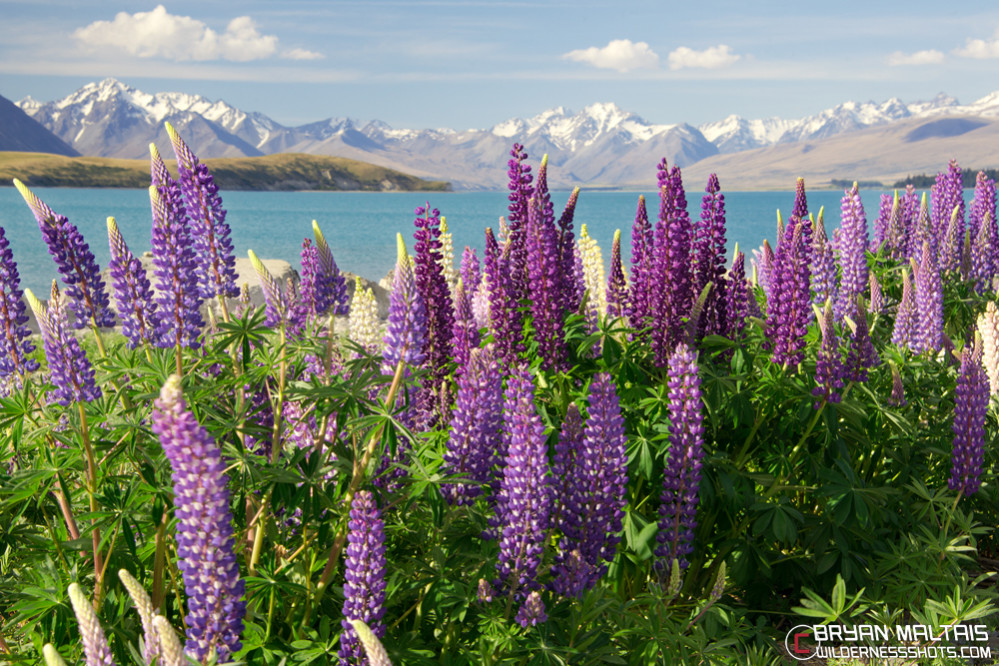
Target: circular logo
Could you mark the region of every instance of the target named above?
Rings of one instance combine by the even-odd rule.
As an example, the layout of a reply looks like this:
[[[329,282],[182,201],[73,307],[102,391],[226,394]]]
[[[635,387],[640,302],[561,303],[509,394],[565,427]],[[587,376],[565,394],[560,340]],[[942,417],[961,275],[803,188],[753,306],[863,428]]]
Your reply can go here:
[[[797,660],[802,661],[809,659],[815,654],[815,648],[812,638],[813,631],[810,625],[797,625],[790,630],[786,636],[785,641],[785,648],[788,654],[793,658]]]

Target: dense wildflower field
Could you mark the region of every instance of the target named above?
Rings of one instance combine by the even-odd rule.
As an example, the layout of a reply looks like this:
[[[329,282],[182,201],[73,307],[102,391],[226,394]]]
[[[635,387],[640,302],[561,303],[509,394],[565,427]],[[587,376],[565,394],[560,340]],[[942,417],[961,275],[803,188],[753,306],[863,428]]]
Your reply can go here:
[[[236,283],[225,210],[212,176],[170,127],[178,162],[176,180],[154,149],[151,160],[152,274],[133,255],[112,218],[107,222],[112,259],[107,283],[77,228],[16,180],[61,276],[48,299],[21,290],[14,256],[0,232],[2,467],[0,471],[0,661],[55,664],[532,664],[785,663],[784,637],[796,624],[922,625],[936,632],[961,623],[994,627],[999,513],[996,483],[999,320],[995,294],[999,265],[995,183],[982,174],[966,210],[956,162],[940,174],[931,192],[882,195],[880,216],[869,227],[857,186],[845,192],[836,230],[829,236],[825,211],[810,211],[803,181],[773,243],[727,260],[724,195],[715,176],[707,182],[698,216],[690,218],[680,169],[659,163],[657,212],[638,197],[628,263],[616,234],[607,271],[599,246],[573,221],[578,189],[558,217],[549,197],[545,159],[533,169],[520,145],[511,151],[509,209],[497,229],[486,229],[482,253],[466,247],[458,263],[441,213],[427,205],[416,210],[413,243],[400,236],[387,322],[379,321],[374,294],[358,285],[351,293],[317,224],[302,245],[300,280],[280,284],[251,251],[265,303],[255,308]],[[39,324],[42,349],[28,331],[28,307]]]

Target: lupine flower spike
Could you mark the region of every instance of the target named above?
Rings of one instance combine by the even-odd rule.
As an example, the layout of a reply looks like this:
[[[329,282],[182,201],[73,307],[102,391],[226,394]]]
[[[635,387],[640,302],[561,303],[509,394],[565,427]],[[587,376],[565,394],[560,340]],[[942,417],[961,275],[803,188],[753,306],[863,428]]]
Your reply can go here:
[[[40,302],[29,289],[25,290],[25,296],[33,311],[41,332],[50,374],[50,380],[55,387],[51,395],[60,405],[66,406],[73,402],[89,402],[99,399],[102,395],[101,389],[96,385],[93,368],[75,336],[68,332],[59,297],[58,289],[53,281],[53,296],[50,300],[47,307]]]
[[[144,343],[153,342],[156,338],[155,329],[157,318],[151,285],[142,264],[129,250],[117,226],[115,218],[107,217],[107,224],[111,257],[109,268],[118,310],[122,323],[122,332],[129,340],[131,349]]]
[[[897,407],[901,407],[907,404],[902,378],[898,367],[894,362],[890,362],[892,374],[892,391],[888,403]]]
[[[943,347],[943,302],[941,276],[928,240],[924,244],[921,264],[916,275],[915,296],[917,317],[916,338],[911,346],[912,350],[917,353],[930,351],[935,354]]]
[[[360,620],[355,620],[350,621],[352,627],[360,642],[363,647],[369,666],[393,666],[384,647],[378,638],[367,624]]]
[[[816,385],[811,394],[817,399],[814,405],[815,410],[821,408],[823,401],[830,403],[838,403],[841,398],[839,391],[843,386],[845,371],[840,352],[839,338],[835,331],[833,312],[831,300],[827,300],[824,309],[820,310],[817,306],[813,306],[822,336],[821,346],[817,356],[815,379]]]
[[[43,648],[43,656],[45,660],[46,666],[67,666],[66,663],[56,649],[52,644],[45,644]]]
[[[902,295],[897,309],[894,327],[891,340],[896,346],[904,348],[912,348],[915,339],[917,324],[917,313],[913,287],[909,275],[909,271],[902,267]]]
[[[37,370],[39,366],[37,360],[26,358],[36,348],[30,339],[31,333],[27,325],[29,318],[26,312],[26,306],[22,299],[18,269],[3,228],[0,226],[0,325],[2,329],[0,336],[0,378],[24,374]]]
[[[963,352],[955,393],[954,421],[952,427],[954,433],[951,472],[949,487],[969,497],[980,488],[980,478],[984,457],[985,435],[985,423],[989,400],[989,384],[981,360],[981,340],[977,335],[973,345],[966,346]]]
[[[82,640],[87,666],[114,666],[114,661],[103,630],[91,604],[77,583],[71,583],[68,587],[68,594],[77,619]]]
[[[416,289],[411,263],[402,235],[397,233],[397,261],[395,269],[383,350],[383,372],[391,375],[398,363],[402,362],[411,367],[419,367],[424,361],[426,357],[424,352],[427,333],[427,317],[423,302]]]
[[[347,287],[346,282],[336,263],[332,252],[316,220],[312,220],[312,224],[321,270],[326,287],[329,291],[330,306],[334,315],[347,315],[349,311]]]
[[[90,325],[100,328],[114,326],[115,318],[110,308],[110,300],[93,253],[75,225],[71,224],[65,216],[59,215],[31,192],[21,181],[14,179],[14,184],[34,214],[49,250],[67,287],[65,292],[69,298],[68,308],[75,315],[74,328],[80,329]]]
[[[139,581],[134,578],[127,570],[123,569],[119,571],[119,578],[129,594],[138,612],[143,629],[143,657],[147,664],[152,664],[153,660],[159,656],[159,643],[153,621],[156,611],[149,596]]]
[[[597,241],[590,236],[585,223],[581,228],[578,244],[583,263],[584,281],[587,294],[588,312],[592,322],[602,319],[607,310],[607,303],[605,287],[606,283],[602,253]]]
[[[852,382],[866,382],[868,377],[868,370],[879,365],[881,360],[872,342],[867,321],[867,314],[862,305],[862,299],[858,298],[854,311],[856,320],[846,319],[853,329],[853,334],[851,338],[846,361],[847,376]]]
[[[628,287],[626,278],[624,274],[621,255],[620,229],[615,231],[613,239],[610,272],[607,285],[606,298],[608,305],[608,316],[614,318],[624,317],[628,309]]]
[[[369,353],[376,353],[380,346],[380,340],[378,328],[378,307],[373,291],[369,288],[365,289],[362,285],[360,277],[355,279],[355,288],[352,302],[350,306],[349,325],[349,339]]]
[[[853,315],[857,296],[861,295],[867,290],[869,281],[866,254],[868,246],[868,234],[866,216],[860,196],[858,187],[855,182],[851,190],[847,190],[842,200],[842,220],[839,239],[839,260],[842,274],[835,310],[837,321],[845,315]]]
[[[222,663],[239,650],[245,612],[244,583],[240,576],[234,549],[233,519],[229,503],[228,481],[219,446],[188,410],[181,392],[180,377],[174,374],[164,384],[152,415],[152,430],[159,438],[172,469],[174,502],[178,525],[176,534],[178,567],[183,575],[188,608],[186,653],[202,662],[214,653]]]
[[[977,330],[982,339],[983,347],[983,364],[989,379],[991,396],[999,396],[999,311],[994,301],[988,301],[985,312],[979,315],[977,322]]]
[[[353,499],[348,526],[348,545],[346,550],[343,616],[339,655],[342,665],[367,663],[352,620],[360,620],[367,624],[372,634],[379,639],[384,637],[386,628],[382,620],[384,613],[386,566],[384,524],[371,492],[361,490]]]
[[[183,647],[176,633],[168,620],[160,615],[152,617],[158,643],[158,648],[161,659],[159,663],[163,666],[184,666],[188,663],[184,655]]]

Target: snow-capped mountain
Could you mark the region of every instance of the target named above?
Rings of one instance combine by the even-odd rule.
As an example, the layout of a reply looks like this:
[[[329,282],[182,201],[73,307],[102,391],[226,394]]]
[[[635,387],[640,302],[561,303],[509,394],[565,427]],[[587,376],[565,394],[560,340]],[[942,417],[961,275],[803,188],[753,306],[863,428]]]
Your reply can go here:
[[[299,152],[341,156],[370,162],[425,177],[448,179],[458,188],[501,188],[505,186],[504,158],[513,142],[522,143],[533,159],[548,153],[553,187],[585,185],[615,186],[648,180],[660,158],[685,167],[714,155],[783,144],[814,141],[915,118],[964,115],[999,119],[999,91],[966,106],[942,94],[929,101],[905,103],[895,98],[882,102],[847,102],[801,119],[745,119],[735,115],[697,127],[682,123],[654,124],[611,103],[593,104],[576,113],[560,106],[528,118],[513,118],[486,129],[394,129],[383,122],[334,117],[296,127],[283,126],[262,114],[245,112],[222,101],[181,93],[144,93],[114,79],[89,84],[60,100],[44,103],[26,97],[17,104],[26,113],[82,154],[143,159],[152,140],[166,156],[172,154],[162,124],[169,120],[201,157],[251,156],[281,152]]]

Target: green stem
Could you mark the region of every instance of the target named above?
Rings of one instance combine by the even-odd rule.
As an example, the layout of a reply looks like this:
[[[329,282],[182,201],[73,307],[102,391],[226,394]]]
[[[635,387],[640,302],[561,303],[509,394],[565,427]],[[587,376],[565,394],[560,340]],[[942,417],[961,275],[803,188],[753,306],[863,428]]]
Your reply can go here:
[[[160,609],[161,613],[165,609],[164,571],[166,564],[166,537],[167,515],[165,507],[163,515],[157,529],[155,539],[155,548],[152,591],[152,604],[154,609]]]
[[[96,513],[98,509],[96,499],[96,487],[97,469],[93,450],[90,439],[86,414],[83,402],[77,402],[78,409],[81,422],[81,435],[87,460],[86,486],[89,497],[91,513]],[[100,534],[95,516],[92,520],[92,541],[95,577],[94,605],[96,611],[98,601],[102,596],[102,588],[103,560],[100,550]]]

